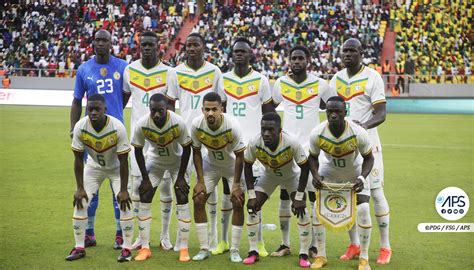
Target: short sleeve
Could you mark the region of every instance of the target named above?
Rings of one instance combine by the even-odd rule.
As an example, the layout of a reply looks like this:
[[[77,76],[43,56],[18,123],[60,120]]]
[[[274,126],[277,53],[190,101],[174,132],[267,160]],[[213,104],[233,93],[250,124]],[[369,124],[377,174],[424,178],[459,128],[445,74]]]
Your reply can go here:
[[[197,125],[200,118],[199,116],[198,118],[194,119],[191,126],[191,131],[192,147],[195,148],[201,148],[202,144],[199,140],[196,135],[197,129]]]
[[[275,104],[280,104],[283,100],[283,98],[281,94],[281,79],[278,79],[275,83],[273,87],[272,96],[272,98]]]
[[[307,160],[307,158],[306,153],[305,153],[301,144],[295,140],[294,139],[292,143],[293,147],[293,157],[295,161],[298,165],[300,165],[304,164]]]
[[[369,93],[370,99],[372,104],[374,105],[374,104],[386,102],[384,86],[383,80],[380,74],[373,72],[375,73],[374,80],[373,88],[371,89],[371,93]]]
[[[170,72],[168,76],[169,81],[167,81],[168,85],[165,95],[170,99],[173,100],[179,99],[179,91],[177,79],[176,70],[174,69],[172,69],[168,72]],[[174,74],[174,76],[171,76],[171,74]]]
[[[130,80],[130,73],[129,66],[127,66],[124,71],[123,76],[123,92],[127,93],[131,93]]]
[[[227,99],[227,97],[224,90],[223,76],[219,68],[216,67],[215,71],[215,75],[213,88],[214,92],[218,93],[224,103]]]
[[[80,121],[76,123],[76,124],[73,131],[73,135],[71,147],[73,151],[78,152],[84,152],[84,144],[82,140],[81,139],[81,129],[78,124],[82,122],[83,121]]]
[[[256,159],[256,144],[257,138],[253,138],[255,139],[250,140],[245,150],[244,154],[244,158],[245,162],[250,163],[254,163]]]
[[[127,153],[131,150],[129,141],[127,135],[126,130],[124,125],[118,121],[116,122],[117,132],[117,141],[118,139],[117,146],[117,154],[123,154]]]
[[[192,144],[192,139],[187,128],[184,123],[184,121],[180,121],[178,125],[179,125],[180,133],[181,134],[178,141],[182,146],[187,146],[191,144]]]
[[[259,96],[262,103],[265,104],[269,103],[272,99],[272,96],[268,79],[264,76],[262,76],[259,90]]]
[[[336,96],[337,94],[335,90],[335,88],[330,87],[328,83],[325,80],[321,79],[319,81],[319,93],[322,100],[326,103],[329,98],[333,96]]]
[[[74,94],[73,93],[74,98],[81,100],[82,100],[85,94],[86,90],[86,86],[84,82],[84,72],[83,65],[81,65],[78,70],[75,81]]]
[[[143,133],[142,127],[143,125],[143,121],[140,119],[135,127],[133,131],[133,134],[131,144],[135,147],[139,148],[143,148],[145,144],[145,137]]]
[[[372,149],[372,147],[370,143],[370,139],[368,134],[366,130],[360,127],[358,127],[358,133],[357,137],[358,145],[358,149],[360,153],[362,156],[366,156],[371,153]]]
[[[232,125],[233,141],[231,145],[232,150],[234,153],[238,153],[244,151],[246,146],[245,145],[244,141],[243,143],[243,138],[241,133],[241,129],[239,123],[236,121],[232,121],[233,127]]]
[[[333,76],[329,83],[329,87],[335,91],[336,95],[337,95],[336,85],[337,75],[337,74]]]

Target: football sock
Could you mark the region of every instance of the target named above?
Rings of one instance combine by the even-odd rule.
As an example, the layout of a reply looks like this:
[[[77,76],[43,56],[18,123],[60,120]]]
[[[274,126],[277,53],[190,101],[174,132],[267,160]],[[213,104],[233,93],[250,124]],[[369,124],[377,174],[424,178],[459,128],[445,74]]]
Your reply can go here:
[[[161,212],[162,222],[161,235],[161,239],[167,238],[168,239],[170,238],[169,234],[169,230],[171,215],[173,198],[172,200],[172,193],[171,189],[172,183],[171,179],[167,178],[166,178],[164,179],[163,179],[160,185],[160,198]]]
[[[379,188],[371,190],[374,203],[374,211],[377,223],[379,228],[380,234],[380,247],[386,248],[390,249],[389,234],[389,223],[390,217],[389,210],[389,206],[385,196],[384,195],[383,188]]]
[[[300,250],[299,254],[308,254],[309,247],[310,243],[311,222],[307,213],[302,217],[298,218],[298,230],[300,245]]]
[[[94,231],[94,227],[95,223],[96,213],[99,201],[99,193],[97,190],[97,192],[90,200],[90,204],[88,208],[87,209],[87,214],[88,218],[87,222],[86,235],[90,236],[94,236],[95,235]]]
[[[131,244],[133,236],[134,218],[133,211],[127,209],[126,211],[120,211],[120,222],[123,234],[123,242],[124,240],[122,247],[124,249],[131,249]],[[142,241],[142,243],[147,241],[145,241]]]
[[[217,185],[216,188],[212,192],[209,197],[207,202],[208,206],[209,222],[210,229],[209,230],[209,236],[208,236],[211,243],[216,243],[217,245],[217,236],[218,238],[217,231],[217,198],[218,200],[217,191]]]
[[[290,219],[292,214],[291,211],[291,200],[280,200],[279,215],[280,224],[280,228],[282,233],[282,244],[289,247],[290,245]]]
[[[151,203],[140,203],[139,208],[138,216],[139,236],[142,241],[142,248],[149,248],[150,234],[150,230],[152,221],[151,208]]]
[[[228,242],[228,234],[229,226],[231,218],[233,206],[230,200],[230,195],[226,194],[222,194],[222,199],[221,216],[222,214],[221,221],[222,228],[221,233],[221,239],[226,242]]]
[[[180,247],[178,248],[187,248],[188,246],[190,230],[191,222],[191,217],[189,208],[189,204],[185,204],[181,205],[176,205],[177,212],[178,226],[178,230],[180,231],[179,238],[180,236],[179,244],[180,242]]]
[[[370,242],[372,223],[371,224],[370,210],[369,203],[362,203],[357,206],[357,217],[358,229],[361,243],[360,248],[360,253],[359,257],[368,260],[369,258],[368,253]]]
[[[258,225],[260,222],[258,213],[256,214],[249,214],[247,222],[247,227],[249,243],[249,251],[258,251],[257,244],[258,237],[257,234]]]
[[[313,217],[313,237],[316,241],[316,245],[318,252],[317,256],[321,256],[326,257],[326,241],[325,228],[319,221],[317,217]]]
[[[242,226],[232,225],[232,236],[231,249],[239,250],[241,240],[242,232]]]
[[[85,241],[85,229],[87,225],[88,220],[87,215],[87,203],[84,198],[83,203],[84,208],[80,210],[75,207],[74,206],[73,221],[73,227],[75,242],[75,247],[84,248],[85,246],[84,239]]]
[[[200,245],[200,249],[209,250],[208,230],[208,223],[206,222],[204,223],[196,223],[196,229],[198,236],[199,243]]]

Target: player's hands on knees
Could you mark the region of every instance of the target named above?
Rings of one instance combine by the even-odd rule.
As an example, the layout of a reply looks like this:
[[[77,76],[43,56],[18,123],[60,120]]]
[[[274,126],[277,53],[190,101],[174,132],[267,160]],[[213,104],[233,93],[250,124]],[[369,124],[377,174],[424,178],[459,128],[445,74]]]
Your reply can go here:
[[[258,211],[259,210],[258,203],[257,199],[249,199],[247,203],[247,210],[249,214],[256,214]]]
[[[206,188],[204,184],[204,183],[198,181],[195,186],[193,190],[193,199],[195,202],[199,202],[201,200],[206,197]]]
[[[295,215],[299,218],[304,216],[305,214],[306,202],[303,198],[303,200],[293,200],[292,209],[293,214]]]
[[[83,188],[79,188],[81,189],[77,189],[74,195],[73,206],[78,206],[76,207],[80,210],[83,209],[82,199],[86,199],[87,203],[89,200],[87,194]]]
[[[323,187],[323,182],[322,184],[323,178],[323,177],[318,175],[316,176],[314,176],[312,182],[313,186],[317,189],[322,189]]]
[[[146,180],[144,177],[139,187],[139,194],[141,195],[146,194],[152,190],[153,188],[151,181],[150,181],[148,177]]]
[[[126,211],[128,208],[129,210],[131,209],[130,204],[131,206],[131,200],[129,194],[127,190],[121,190],[117,195],[117,202],[119,203],[121,211]]]
[[[189,192],[190,187],[187,183],[183,177],[178,177],[175,183],[174,187],[176,191],[178,190],[182,193],[187,195]]]
[[[355,181],[354,185],[353,185],[352,189],[357,193],[361,192],[364,188],[364,182],[359,178],[358,177]]]
[[[231,193],[231,202],[235,205],[239,207],[243,207],[245,203],[245,196],[241,186],[239,185],[233,185]]]

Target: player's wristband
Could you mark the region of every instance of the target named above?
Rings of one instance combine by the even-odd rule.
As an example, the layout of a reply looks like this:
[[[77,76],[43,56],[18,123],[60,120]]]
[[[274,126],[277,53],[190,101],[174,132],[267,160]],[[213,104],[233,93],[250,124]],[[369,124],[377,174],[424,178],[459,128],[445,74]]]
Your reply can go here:
[[[256,199],[256,194],[254,189],[249,189],[251,190],[248,190],[249,199]]]
[[[363,183],[364,185],[364,189],[366,187],[367,183],[366,179],[361,175],[356,178],[360,179]]]
[[[304,197],[304,192],[297,191],[295,196],[295,200],[297,200],[302,201]]]

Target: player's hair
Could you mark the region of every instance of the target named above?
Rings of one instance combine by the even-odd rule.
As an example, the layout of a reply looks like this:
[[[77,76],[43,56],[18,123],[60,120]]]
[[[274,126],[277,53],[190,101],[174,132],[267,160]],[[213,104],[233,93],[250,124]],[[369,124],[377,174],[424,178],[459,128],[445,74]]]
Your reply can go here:
[[[205,40],[204,40],[203,36],[202,36],[198,33],[194,32],[194,33],[189,34],[187,38],[186,39],[190,38],[191,37],[198,37],[201,41],[203,45],[205,44]]]
[[[105,104],[105,100],[104,96],[103,96],[99,94],[93,94],[92,96],[88,97],[88,101],[100,101]]]
[[[164,101],[166,104],[168,100],[167,100],[166,96],[160,93],[157,93],[153,94],[150,98],[150,102],[153,101],[153,102],[157,102]]]
[[[312,57],[311,56],[309,49],[306,47],[301,45],[297,45],[293,47],[292,47],[289,52],[289,58],[291,58],[291,55],[294,51],[299,50],[303,51],[305,54],[308,60]]]
[[[247,38],[243,37],[238,37],[233,43],[232,47],[235,46],[236,43],[239,42],[243,42],[248,44],[250,48],[252,48],[252,44],[251,43]]]
[[[329,98],[326,103],[329,103],[331,101],[335,101],[343,103],[345,106],[345,101],[342,97],[338,96],[333,96]]]
[[[354,42],[357,46],[357,49],[358,47],[360,53],[362,54],[364,51],[364,46],[361,41],[357,38],[350,38],[346,40],[345,40],[343,44],[343,45],[350,41],[350,42]]]
[[[281,118],[279,114],[275,112],[266,112],[262,117],[261,121],[276,121],[274,122],[278,125],[277,126],[281,127]]]
[[[208,92],[203,98],[203,105],[205,101],[212,102],[218,102],[221,106],[222,104],[222,100],[219,94],[218,94],[214,92]]]
[[[147,31],[143,32],[140,36],[140,38],[143,37],[147,36],[148,37],[152,37],[156,39],[157,41],[158,39],[158,37],[156,33],[152,31]]]

